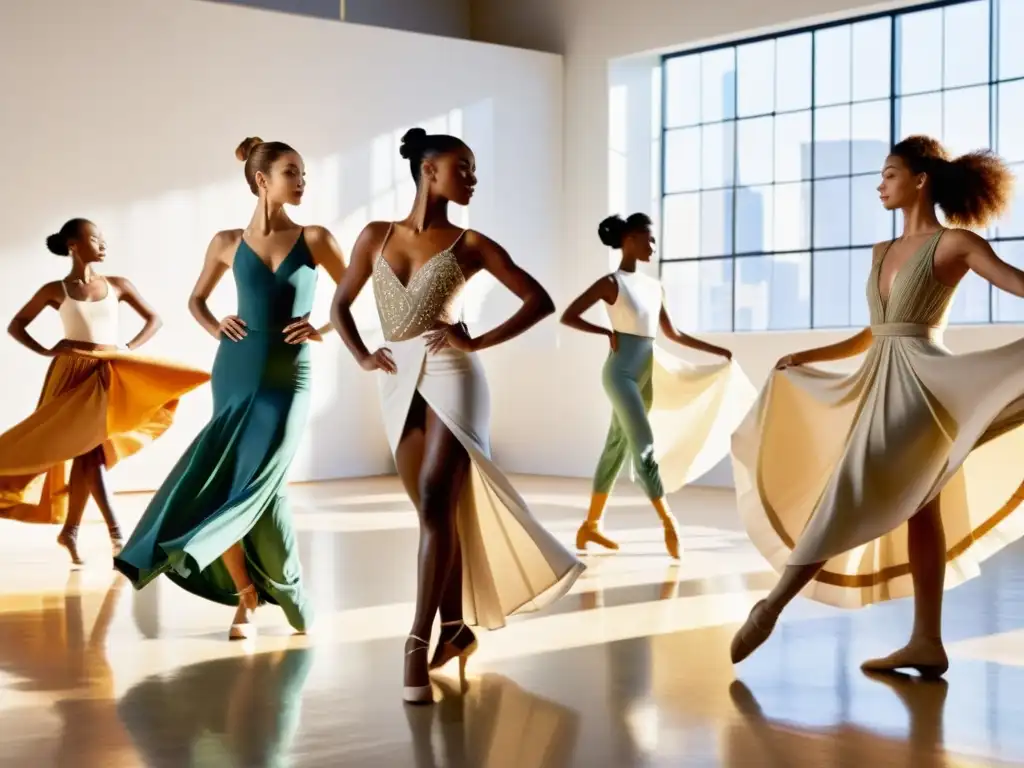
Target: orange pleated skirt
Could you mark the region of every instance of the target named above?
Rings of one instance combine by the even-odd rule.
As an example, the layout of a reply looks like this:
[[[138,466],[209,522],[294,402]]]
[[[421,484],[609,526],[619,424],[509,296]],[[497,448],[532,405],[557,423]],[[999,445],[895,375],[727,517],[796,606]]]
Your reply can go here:
[[[72,459],[102,447],[106,468],[110,468],[162,435],[169,428],[181,396],[207,382],[210,374],[190,367],[115,351],[86,352],[69,350],[56,355],[48,369],[37,409],[27,418],[0,436],[0,518],[45,524],[60,524],[66,519],[68,504],[68,481]]]

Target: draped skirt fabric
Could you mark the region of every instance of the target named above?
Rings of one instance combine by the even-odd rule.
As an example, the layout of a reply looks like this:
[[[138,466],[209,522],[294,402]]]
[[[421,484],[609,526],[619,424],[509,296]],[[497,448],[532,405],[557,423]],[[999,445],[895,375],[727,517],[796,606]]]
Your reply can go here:
[[[397,449],[415,394],[419,394],[470,455],[471,467],[458,507],[457,525],[463,560],[464,621],[490,629],[504,626],[509,615],[542,609],[566,593],[584,569],[584,565],[539,524],[515,489],[490,458],[490,403],[487,383],[479,357],[448,348],[437,354],[428,354],[423,336],[404,341],[388,342],[398,369],[394,375],[380,373],[378,381],[387,436],[393,454]]]
[[[115,351],[67,351],[54,357],[47,372],[38,405],[32,414],[0,436],[0,517],[34,523],[55,524],[63,522],[67,514],[71,460],[101,447],[108,469],[162,435],[171,425],[180,397],[210,380],[207,373],[181,365]]]
[[[907,521],[926,504],[938,498],[946,539],[946,588],[951,588],[979,574],[982,562],[1024,534],[1024,515],[1014,514],[1024,497],[1024,339],[1001,348],[954,356],[933,337],[882,325],[860,369],[849,376],[804,366],[773,372],[753,409],[733,437],[733,460],[740,513],[751,539],[777,572],[789,565],[826,563],[805,593],[814,600],[842,607],[857,607],[913,594],[908,555]]]

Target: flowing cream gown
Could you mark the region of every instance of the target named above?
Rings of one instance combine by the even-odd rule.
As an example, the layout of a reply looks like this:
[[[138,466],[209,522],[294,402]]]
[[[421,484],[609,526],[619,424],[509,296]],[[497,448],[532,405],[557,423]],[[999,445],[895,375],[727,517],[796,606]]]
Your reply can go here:
[[[454,323],[458,317],[456,307],[466,282],[453,252],[458,240],[411,275],[408,285],[401,284],[382,255],[390,230],[373,265],[373,292],[386,342],[394,357],[397,374],[377,374],[387,436],[393,454],[397,449],[415,393],[419,394],[469,453],[472,465],[458,507],[457,525],[463,560],[464,620],[491,629],[504,626],[507,615],[541,609],[565,594],[586,567],[539,524],[515,489],[490,458],[490,399],[485,373],[477,356],[448,348],[437,354],[428,354],[424,335],[439,322]]]
[[[937,281],[933,273],[934,252],[944,230],[940,230],[899,270],[887,302],[879,294],[879,273],[884,254],[872,264],[867,291],[874,340],[859,370],[849,375],[803,366],[773,372],[752,411],[733,437],[733,462],[740,513],[752,541],[778,572],[788,565],[826,563],[804,594],[813,599],[840,607],[856,607],[913,594],[908,557],[907,520],[938,496],[946,538],[946,589],[978,575],[980,563],[1024,534],[1024,516],[1012,514],[1020,504],[1024,474],[1024,343],[1024,339],[999,348],[954,356],[941,342],[955,290]]]

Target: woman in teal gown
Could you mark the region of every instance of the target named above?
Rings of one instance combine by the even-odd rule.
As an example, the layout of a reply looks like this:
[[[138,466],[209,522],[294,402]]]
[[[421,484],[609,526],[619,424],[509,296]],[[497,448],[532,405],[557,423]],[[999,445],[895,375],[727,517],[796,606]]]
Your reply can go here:
[[[212,601],[237,607],[230,634],[232,640],[255,636],[252,614],[261,602],[280,604],[292,628],[304,633],[313,615],[304,590],[294,531],[286,496],[287,473],[301,437],[308,413],[311,372],[309,341],[319,341],[330,326],[318,329],[309,324],[319,264],[338,282],[344,270],[343,256],[330,233],[322,227],[301,227],[291,222],[283,206],[300,204],[304,189],[303,159],[287,144],[246,138],[235,154],[245,162],[245,177],[259,201],[248,229],[219,232],[210,244],[203,269],[190,300],[190,309],[200,324],[220,341],[212,373],[213,417],[183,455],[155,495],[114,565],[140,589],[163,573],[187,591]],[[207,307],[207,298],[226,270],[233,272],[238,296],[237,314],[218,321]]]

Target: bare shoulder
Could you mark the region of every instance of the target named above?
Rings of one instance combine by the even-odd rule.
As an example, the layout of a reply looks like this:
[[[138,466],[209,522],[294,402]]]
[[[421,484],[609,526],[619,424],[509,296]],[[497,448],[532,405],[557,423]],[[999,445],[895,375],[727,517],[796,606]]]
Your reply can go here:
[[[333,239],[332,233],[326,227],[319,225],[308,225],[303,228],[303,235],[308,243],[312,245],[329,242]]]
[[[353,248],[353,258],[361,255],[375,255],[394,226],[393,222],[381,221],[371,221],[365,225],[361,231]]]
[[[39,299],[55,306],[59,306],[63,301],[66,295],[62,279],[44,283],[36,292],[36,297]]]
[[[872,249],[872,262],[876,261],[882,257],[886,251],[890,248],[894,241],[891,238],[890,240],[882,241],[875,244]]]
[[[125,294],[125,293],[134,291],[134,286],[128,278],[121,276],[109,275],[105,277],[107,282],[115,291],[119,298]]]
[[[962,251],[971,250],[983,245],[988,246],[987,240],[975,232],[970,230],[958,228],[947,229],[939,241],[938,247],[950,250]]]
[[[217,232],[213,237],[208,248],[208,256],[220,261],[231,262],[234,251],[242,241],[243,229],[231,229]]]

